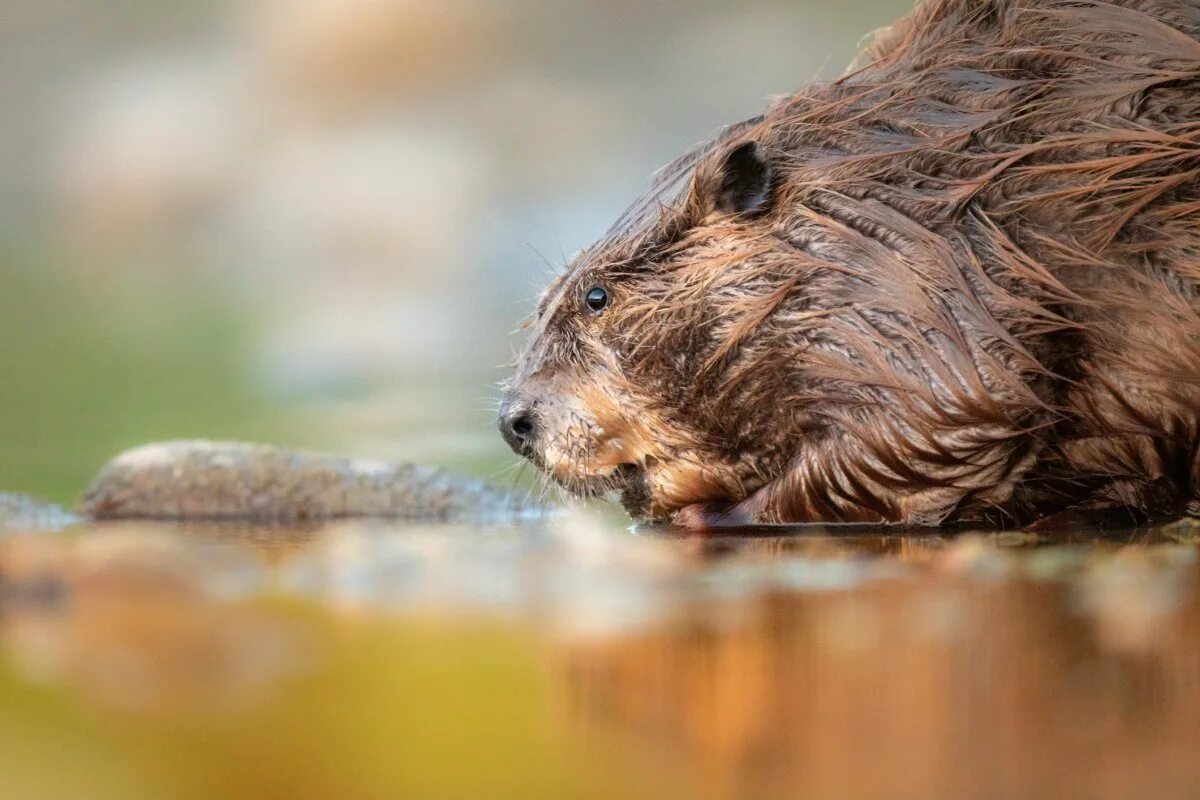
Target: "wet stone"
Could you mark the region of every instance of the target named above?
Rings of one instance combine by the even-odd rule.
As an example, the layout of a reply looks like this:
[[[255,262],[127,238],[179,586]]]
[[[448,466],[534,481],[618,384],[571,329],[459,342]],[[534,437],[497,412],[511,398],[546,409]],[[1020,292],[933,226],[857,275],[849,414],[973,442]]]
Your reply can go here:
[[[436,468],[407,464],[393,464],[287,450],[267,445],[194,440],[149,444],[122,453],[103,467],[82,498],[79,512],[93,519],[254,520],[320,520],[347,517],[375,517],[411,521],[497,523],[544,517],[550,510],[531,501],[525,493],[508,491],[475,479],[455,476]]]

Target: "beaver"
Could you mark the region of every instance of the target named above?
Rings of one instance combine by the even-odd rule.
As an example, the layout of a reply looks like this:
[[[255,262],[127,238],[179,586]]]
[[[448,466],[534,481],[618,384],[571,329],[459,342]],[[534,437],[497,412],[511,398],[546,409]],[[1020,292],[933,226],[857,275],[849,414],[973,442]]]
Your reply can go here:
[[[651,186],[597,242],[575,257],[540,297],[530,337],[501,402],[500,429],[511,447],[566,490],[580,496],[616,495],[636,520],[672,520],[681,526],[828,521],[936,525],[954,522],[1025,524],[1058,513],[1123,510],[1142,518],[1197,507],[1200,467],[1200,4],[1187,0],[923,0],[910,15],[877,35],[847,75],[772,101],[763,114],[730,126],[658,172]]]

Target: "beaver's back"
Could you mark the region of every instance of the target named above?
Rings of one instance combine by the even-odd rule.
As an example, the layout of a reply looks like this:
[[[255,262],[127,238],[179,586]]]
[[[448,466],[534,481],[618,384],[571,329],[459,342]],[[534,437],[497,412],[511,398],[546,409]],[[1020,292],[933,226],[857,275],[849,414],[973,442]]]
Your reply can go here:
[[[794,157],[787,175],[794,208],[841,223],[894,252],[862,268],[876,285],[851,289],[854,304],[876,320],[919,321],[918,311],[895,300],[895,286],[914,277],[942,296],[959,295],[947,312],[969,344],[955,352],[972,360],[958,372],[978,372],[998,405],[1023,406],[1009,417],[1038,430],[1042,447],[1015,495],[1017,503],[1051,485],[1138,507],[1200,486],[1200,53],[1200,4],[1183,0],[1122,0],[1112,3],[1041,0],[948,0],[920,5],[913,15],[879,36],[862,68],[833,85],[800,92],[769,112],[765,134]],[[903,356],[914,361],[948,359],[946,348],[916,343]],[[880,383],[879,374],[850,377],[852,381]],[[1023,393],[1032,388],[1042,408],[1033,408]]]

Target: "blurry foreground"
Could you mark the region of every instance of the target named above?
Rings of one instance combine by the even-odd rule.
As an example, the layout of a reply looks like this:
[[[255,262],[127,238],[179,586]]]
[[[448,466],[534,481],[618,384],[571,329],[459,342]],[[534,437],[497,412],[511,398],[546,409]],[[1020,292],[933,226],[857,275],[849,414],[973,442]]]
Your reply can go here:
[[[0,796],[36,800],[70,797],[129,798],[827,797],[864,798],[1014,797],[1185,798],[1200,796],[1200,558],[1200,527],[1180,525],[1095,539],[1083,532],[1051,541],[1023,535],[897,536],[864,531],[832,537],[817,529],[769,538],[686,540],[634,535],[587,517],[516,528],[408,527],[358,523],[306,530],[120,525],[78,527],[61,534],[9,534],[0,545]]]

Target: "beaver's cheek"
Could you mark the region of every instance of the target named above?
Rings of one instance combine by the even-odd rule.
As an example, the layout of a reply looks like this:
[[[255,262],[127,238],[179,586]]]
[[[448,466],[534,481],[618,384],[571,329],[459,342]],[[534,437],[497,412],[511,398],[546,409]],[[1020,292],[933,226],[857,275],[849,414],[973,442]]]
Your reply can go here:
[[[606,438],[603,429],[599,429],[598,434],[602,437],[595,450],[593,461],[596,468],[614,467],[631,462],[623,439],[619,437]]]
[[[593,461],[597,469],[603,469],[628,465],[643,467],[655,457],[645,440],[631,435],[627,429],[618,435],[609,436],[603,428],[597,428],[598,440]]]
[[[632,464],[644,468],[650,459],[665,457],[669,447],[666,427],[648,414],[635,415],[633,419],[627,419],[613,410],[605,408],[594,412],[597,422],[592,430],[596,440],[595,453],[596,464],[601,467],[612,467]]]

